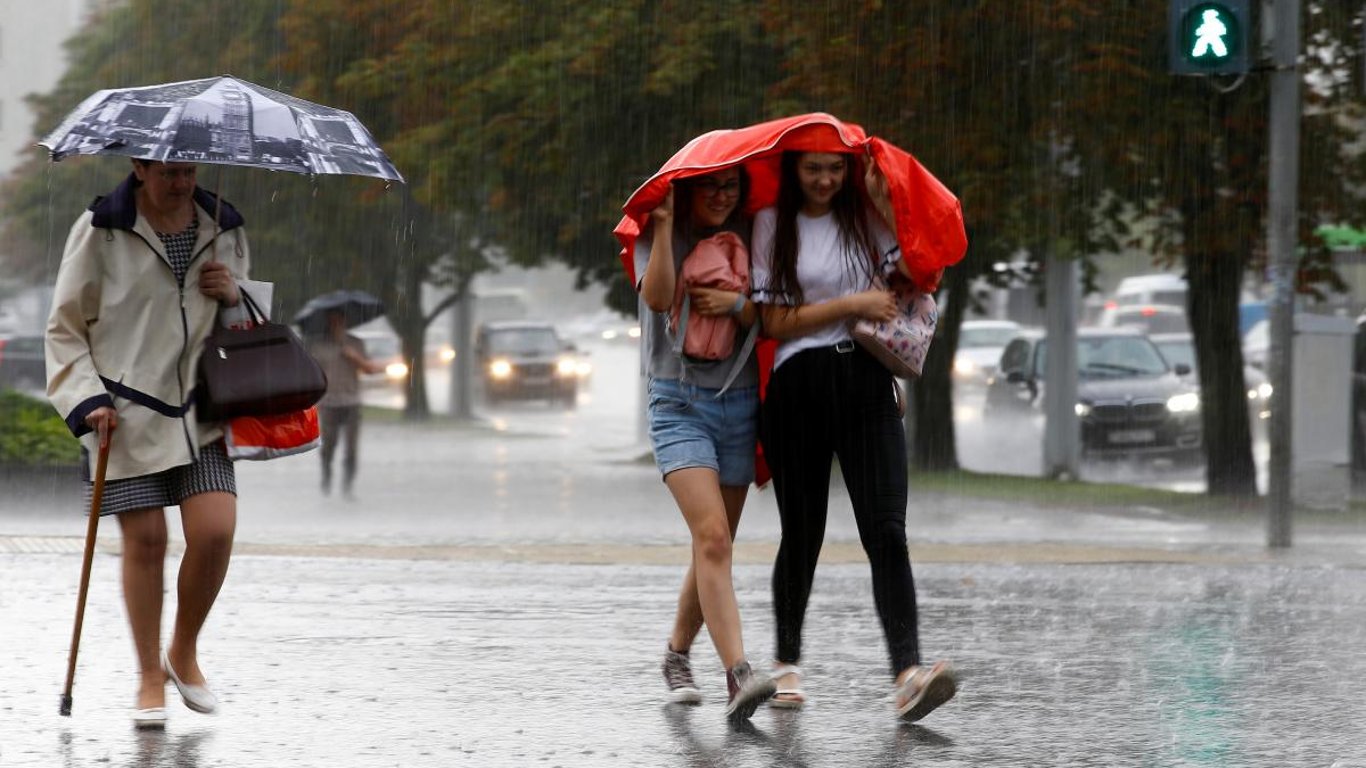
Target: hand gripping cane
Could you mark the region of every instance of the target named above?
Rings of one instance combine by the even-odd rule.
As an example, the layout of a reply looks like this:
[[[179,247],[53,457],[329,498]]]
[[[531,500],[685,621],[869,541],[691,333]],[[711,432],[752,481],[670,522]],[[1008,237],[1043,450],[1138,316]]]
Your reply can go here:
[[[92,491],[91,509],[87,529],[82,568],[65,685],[60,704],[60,716],[71,716],[72,697],[78,650],[90,577],[109,452],[109,447],[112,435],[107,432],[100,439],[96,473]]]

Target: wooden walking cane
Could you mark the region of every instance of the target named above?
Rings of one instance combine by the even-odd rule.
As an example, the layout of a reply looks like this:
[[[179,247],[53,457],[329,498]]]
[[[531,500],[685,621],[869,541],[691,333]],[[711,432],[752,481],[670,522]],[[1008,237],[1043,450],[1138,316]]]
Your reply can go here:
[[[78,650],[89,583],[108,459],[110,442],[112,438],[111,432],[106,432],[100,439],[96,473],[93,485],[91,507],[85,543],[83,561],[65,685],[61,698],[60,715],[69,717],[71,715],[72,697]]]

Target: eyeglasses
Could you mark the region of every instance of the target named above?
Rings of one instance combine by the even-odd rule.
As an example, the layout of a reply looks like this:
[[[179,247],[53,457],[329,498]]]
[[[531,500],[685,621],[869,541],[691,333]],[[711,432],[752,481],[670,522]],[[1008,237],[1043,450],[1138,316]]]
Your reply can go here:
[[[724,183],[718,183],[715,179],[709,178],[705,178],[696,183],[696,188],[701,191],[704,196],[710,198],[722,194],[728,197],[738,196],[740,189],[740,180],[736,178]]]

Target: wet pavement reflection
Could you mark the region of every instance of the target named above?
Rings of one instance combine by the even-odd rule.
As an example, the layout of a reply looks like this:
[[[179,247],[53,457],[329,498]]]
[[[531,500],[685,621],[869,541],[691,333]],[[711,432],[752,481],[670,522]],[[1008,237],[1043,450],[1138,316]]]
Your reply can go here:
[[[112,556],[99,556],[71,720],[56,716],[71,610],[63,596],[75,577],[71,555],[0,555],[7,581],[4,602],[11,656],[0,702],[4,725],[0,765],[67,766],[474,766],[835,766],[958,765],[1257,766],[1366,764],[1359,682],[1366,674],[1366,581],[1357,569],[1276,566],[923,564],[917,568],[924,652],[954,660],[962,679],[960,696],[918,725],[899,724],[891,712],[890,683],[865,565],[823,565],[808,616],[805,687],[812,703],[801,712],[761,709],[748,727],[731,728],[722,715],[725,678],[704,634],[693,655],[705,702],[694,708],[664,705],[658,667],[679,575],[677,567],[258,557],[239,557],[204,640],[204,663],[225,707],[213,718],[191,713],[170,693],[170,722],[165,734],[138,734],[127,723],[134,687]],[[748,646],[764,665],[773,642],[766,566],[735,569]]]

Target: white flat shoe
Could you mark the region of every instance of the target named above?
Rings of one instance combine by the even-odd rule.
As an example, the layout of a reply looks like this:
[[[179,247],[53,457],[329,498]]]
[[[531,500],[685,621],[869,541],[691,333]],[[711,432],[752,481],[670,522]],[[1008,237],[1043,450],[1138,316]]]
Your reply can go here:
[[[155,707],[135,710],[132,715],[132,721],[135,729],[142,730],[157,730],[164,729],[167,721],[166,713],[164,707]]]
[[[187,707],[199,713],[208,714],[214,713],[218,707],[218,699],[207,686],[186,684],[181,680],[172,667],[166,655],[163,651],[162,664],[164,670],[177,689]]]

